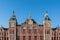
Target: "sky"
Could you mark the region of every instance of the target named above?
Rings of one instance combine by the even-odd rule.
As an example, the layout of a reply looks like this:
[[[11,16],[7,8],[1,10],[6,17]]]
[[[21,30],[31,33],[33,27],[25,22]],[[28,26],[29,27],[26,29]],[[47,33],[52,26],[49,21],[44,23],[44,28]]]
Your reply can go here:
[[[38,24],[42,24],[44,19],[45,12],[48,11],[48,14],[51,20],[51,27],[54,28],[58,26],[60,26],[60,0],[0,0],[0,25],[1,25],[6,28],[9,27],[9,20],[12,15],[12,11],[14,10],[18,23],[19,24],[24,23],[29,16],[31,16]]]

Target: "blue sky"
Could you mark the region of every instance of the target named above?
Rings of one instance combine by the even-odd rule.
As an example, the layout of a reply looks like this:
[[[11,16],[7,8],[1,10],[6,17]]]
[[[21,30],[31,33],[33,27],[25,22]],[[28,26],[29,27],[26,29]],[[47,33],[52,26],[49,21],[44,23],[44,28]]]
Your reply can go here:
[[[48,14],[51,20],[52,20],[51,23],[52,25],[50,26],[54,28],[57,27],[59,25],[60,27],[60,0],[0,0],[0,25],[2,25],[4,27],[9,27],[9,20],[12,14],[13,9],[15,12],[15,14],[19,24],[24,23],[22,22],[26,22],[25,21],[29,16],[30,14],[34,20],[39,24],[43,24],[42,23],[44,19],[45,12],[48,11]]]

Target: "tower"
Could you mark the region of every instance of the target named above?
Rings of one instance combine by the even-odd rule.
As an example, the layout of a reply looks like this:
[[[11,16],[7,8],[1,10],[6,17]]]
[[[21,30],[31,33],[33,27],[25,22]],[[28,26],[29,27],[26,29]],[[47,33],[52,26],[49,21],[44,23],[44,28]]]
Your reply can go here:
[[[47,10],[45,16],[43,23],[44,27],[44,40],[51,40],[51,20],[48,15],[48,14]]]
[[[43,23],[44,27],[51,27],[51,20],[48,15],[48,11],[46,11],[45,17]]]
[[[12,15],[9,21],[9,28],[10,26],[9,31],[9,35],[10,33],[9,38],[11,40],[16,40],[16,29],[17,21],[16,17],[14,13],[14,12],[13,10]]]
[[[16,17],[14,13],[14,12],[13,10],[12,15],[9,21],[9,27],[16,27],[17,23],[17,21]]]

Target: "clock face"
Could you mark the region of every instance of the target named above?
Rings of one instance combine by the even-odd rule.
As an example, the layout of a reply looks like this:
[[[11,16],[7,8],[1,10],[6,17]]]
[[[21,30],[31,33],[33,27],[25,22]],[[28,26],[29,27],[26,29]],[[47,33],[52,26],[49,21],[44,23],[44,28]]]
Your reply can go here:
[[[14,27],[15,25],[15,23],[11,23],[11,27]]]

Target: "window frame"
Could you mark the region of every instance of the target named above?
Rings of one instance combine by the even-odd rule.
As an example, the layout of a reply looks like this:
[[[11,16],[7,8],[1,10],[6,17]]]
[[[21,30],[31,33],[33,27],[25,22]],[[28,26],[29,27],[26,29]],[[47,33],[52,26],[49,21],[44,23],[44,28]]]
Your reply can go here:
[[[28,34],[31,34],[32,32],[32,30],[30,29],[28,29]]]
[[[34,29],[34,34],[37,34],[37,29]]]
[[[19,34],[20,34],[20,30],[17,29],[16,33]]]
[[[24,34],[26,34],[26,29],[23,29],[22,32]]]

